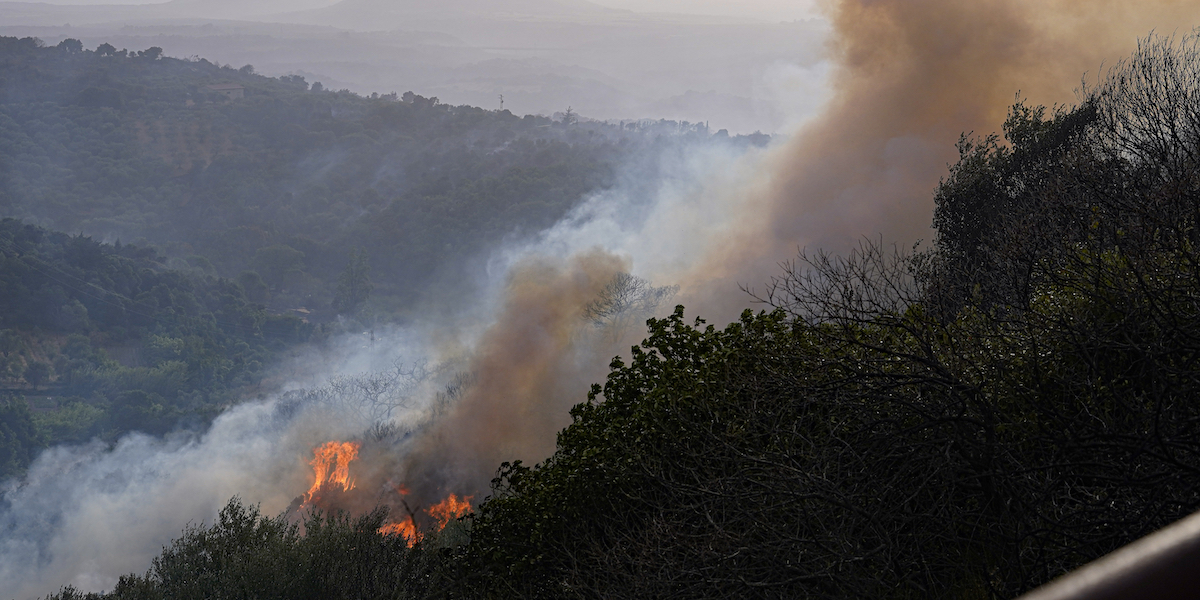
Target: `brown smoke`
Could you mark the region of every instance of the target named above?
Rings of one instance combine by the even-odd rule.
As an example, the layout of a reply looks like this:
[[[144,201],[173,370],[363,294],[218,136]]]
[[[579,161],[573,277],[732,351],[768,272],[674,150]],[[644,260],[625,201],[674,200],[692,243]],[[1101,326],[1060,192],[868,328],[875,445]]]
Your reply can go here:
[[[970,0],[842,0],[823,7],[836,29],[829,49],[836,65],[832,80],[834,96],[822,116],[801,131],[772,159],[765,195],[748,203],[752,212],[738,235],[717,242],[707,260],[701,261],[688,279],[705,282],[698,305],[727,319],[747,302],[733,281],[759,286],[777,272],[776,262],[794,257],[798,247],[844,252],[865,236],[908,247],[918,239],[931,239],[932,191],[957,156],[954,145],[961,133],[984,135],[998,131],[1017,94],[1034,104],[1071,104],[1086,73],[1093,82],[1103,65],[1124,57],[1152,30],[1168,34],[1200,25],[1200,8],[1194,0]]]
[[[404,482],[421,501],[436,501],[450,492],[481,497],[501,462],[520,459],[533,464],[553,453],[556,432],[569,423],[568,408],[581,401],[588,382],[601,380],[611,356],[617,353],[614,340],[590,333],[582,316],[583,309],[618,272],[628,271],[628,263],[598,250],[565,259],[538,258],[517,266],[510,275],[504,306],[476,348],[470,369],[474,380],[464,396],[450,408],[450,412],[422,433],[420,443],[406,459]]]

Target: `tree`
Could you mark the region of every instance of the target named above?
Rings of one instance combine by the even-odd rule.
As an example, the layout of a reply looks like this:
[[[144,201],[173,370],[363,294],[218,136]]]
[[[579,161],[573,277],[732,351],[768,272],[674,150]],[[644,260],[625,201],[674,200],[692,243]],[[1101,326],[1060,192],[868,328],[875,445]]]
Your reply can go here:
[[[276,244],[257,249],[251,263],[263,279],[276,289],[281,288],[290,279],[293,272],[302,272],[304,267],[306,254],[285,244]]]
[[[403,536],[382,536],[378,531],[388,515],[382,508],[354,518],[344,513],[326,515],[314,512],[303,516],[299,524],[282,515],[271,517],[234,496],[211,524],[189,525],[179,538],[166,545],[145,574],[122,576],[110,594],[83,594],[68,586],[49,598],[60,600],[138,600],[228,598],[297,599],[355,598],[372,599],[427,597],[441,584],[433,567],[436,549],[409,548]]]
[[[45,445],[45,439],[34,424],[31,412],[27,403],[21,399],[11,397],[0,399],[0,481],[16,476],[22,473]]]
[[[56,47],[68,53],[75,54],[83,51],[83,46],[81,41],[73,38],[67,38],[60,42]]]
[[[651,316],[658,307],[672,298],[678,290],[678,286],[653,287],[648,280],[623,272],[615,275],[611,281],[602,289],[597,298],[584,307],[583,317],[598,328],[611,327],[618,336],[630,326],[636,322],[640,325],[642,321]]]
[[[112,45],[106,42],[99,45],[95,51],[98,56],[114,56],[116,53],[116,48]]]
[[[270,291],[268,286],[256,271],[243,271],[237,276],[236,280],[242,287],[244,291],[246,299],[257,304],[267,304],[270,299]]]
[[[359,249],[351,254],[349,263],[339,277],[333,305],[340,314],[348,314],[353,312],[366,302],[373,288],[370,278],[370,267],[365,249]]]
[[[24,378],[35,390],[50,379],[52,369],[49,363],[42,361],[31,361],[26,366],[24,373]]]

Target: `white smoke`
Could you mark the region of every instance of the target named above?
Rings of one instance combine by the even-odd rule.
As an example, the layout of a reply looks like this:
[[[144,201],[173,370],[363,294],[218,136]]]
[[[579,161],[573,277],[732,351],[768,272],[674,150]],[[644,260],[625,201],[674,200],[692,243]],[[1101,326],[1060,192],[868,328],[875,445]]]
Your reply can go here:
[[[773,151],[731,142],[694,144],[660,156],[659,179],[649,185],[628,175],[623,183],[590,197],[560,223],[531,237],[510,240],[490,257],[480,296],[462,313],[405,327],[389,326],[349,334],[285,359],[272,370],[284,382],[279,396],[238,405],[221,414],[204,433],[181,432],[158,438],[136,433],[125,436],[110,447],[101,442],[48,449],[39,456],[23,479],[3,483],[0,514],[0,588],[15,598],[36,597],[70,584],[84,591],[110,590],[121,574],[146,571],[154,557],[189,524],[211,523],[222,506],[235,494],[247,502],[260,504],[265,514],[277,514],[311,484],[311,449],[324,441],[359,436],[373,423],[354,407],[345,405],[306,406],[296,411],[285,393],[326,386],[332,381],[412,364],[425,369],[425,376],[396,405],[391,421],[412,424],[425,419],[436,392],[468,357],[502,305],[511,270],[537,257],[566,257],[597,249],[624,257],[635,272],[662,284],[671,284],[743,217],[755,195],[745,193]],[[590,381],[579,381],[551,421],[566,424],[566,406],[582,400]],[[602,374],[605,357],[594,357]]]
[[[0,540],[0,586],[12,597],[23,598],[48,593],[67,583],[92,592],[111,588],[120,574],[145,571],[154,555],[188,523],[211,522],[217,510],[236,494],[266,507],[285,506],[296,491],[307,488],[304,456],[311,446],[300,427],[277,414],[274,402],[253,402],[236,407],[219,416],[205,434],[180,433],[159,439],[136,433],[124,437],[111,448],[98,441],[83,446],[51,448],[40,455],[22,481],[8,481],[3,492],[4,507],[0,517],[4,533]]]

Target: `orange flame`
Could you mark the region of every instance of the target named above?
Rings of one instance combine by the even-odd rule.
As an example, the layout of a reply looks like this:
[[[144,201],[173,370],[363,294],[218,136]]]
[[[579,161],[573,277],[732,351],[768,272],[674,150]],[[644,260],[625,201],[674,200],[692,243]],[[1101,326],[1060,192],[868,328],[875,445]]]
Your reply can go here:
[[[472,496],[468,496],[460,499],[451,493],[446,499],[428,508],[427,513],[438,521],[438,530],[443,529],[451,519],[455,519],[471,511],[471,502]]]
[[[354,488],[354,483],[350,478],[348,470],[349,462],[357,458],[360,443],[354,442],[344,442],[330,441],[314,449],[314,458],[310,463],[314,470],[315,480],[311,488],[305,495],[305,501],[311,501],[317,492],[327,486],[340,485],[343,491],[348,491]]]
[[[461,499],[454,494],[450,494],[447,498],[428,508],[425,512],[437,521],[435,532],[444,529],[450,520],[460,517],[472,510],[471,500],[474,496],[466,496]],[[386,524],[378,530],[381,535],[400,535],[406,538],[409,548],[424,537],[417,529],[415,520],[411,514],[406,521]],[[403,495],[407,493],[405,487],[401,486],[397,489]]]
[[[409,547],[411,547],[422,538],[421,534],[417,531],[416,526],[411,518],[405,521],[394,523],[385,524],[378,530],[381,535],[399,535],[405,538]]]

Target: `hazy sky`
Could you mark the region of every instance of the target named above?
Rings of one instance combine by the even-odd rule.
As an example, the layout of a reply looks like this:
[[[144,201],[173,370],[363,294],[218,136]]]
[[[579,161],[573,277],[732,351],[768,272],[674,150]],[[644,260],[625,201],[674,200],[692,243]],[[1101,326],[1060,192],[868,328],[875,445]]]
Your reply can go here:
[[[749,17],[773,21],[787,21],[809,18],[817,15],[816,0],[590,0],[596,4],[640,12],[661,12],[714,15],[740,17]],[[76,5],[149,4],[161,3],[163,0],[42,0],[47,4]],[[306,7],[335,4],[337,0],[312,0],[303,3]],[[266,0],[268,4],[281,4],[272,0]]]
[[[666,12],[746,17],[751,17],[775,21],[787,21],[810,18],[817,15],[816,0],[591,0],[596,4],[642,12]]]

